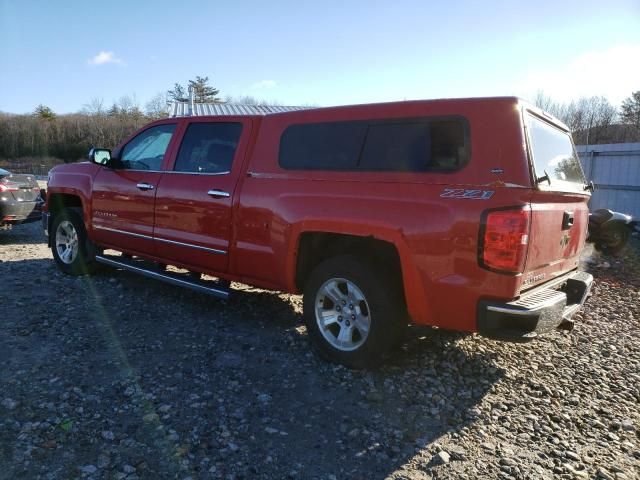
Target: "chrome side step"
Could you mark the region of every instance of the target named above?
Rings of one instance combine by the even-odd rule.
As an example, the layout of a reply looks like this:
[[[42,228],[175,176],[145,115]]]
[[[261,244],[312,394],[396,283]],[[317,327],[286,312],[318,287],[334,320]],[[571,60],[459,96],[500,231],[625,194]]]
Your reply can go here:
[[[190,279],[180,274],[169,272],[156,271],[145,267],[143,263],[136,264],[136,260],[131,260],[123,259],[118,256],[96,255],[95,260],[99,263],[112,267],[119,268],[174,285],[184,287],[203,293],[224,299],[228,299],[230,292],[228,288],[218,285],[214,282],[210,281]]]

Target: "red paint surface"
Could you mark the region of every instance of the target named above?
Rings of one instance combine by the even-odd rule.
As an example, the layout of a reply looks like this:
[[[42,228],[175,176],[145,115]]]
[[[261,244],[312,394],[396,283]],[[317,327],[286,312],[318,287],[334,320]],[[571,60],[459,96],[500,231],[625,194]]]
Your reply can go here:
[[[518,296],[528,277],[545,275],[525,285],[529,288],[575,268],[586,236],[588,194],[543,191],[533,188],[522,121],[522,102],[513,98],[493,98],[406,102],[310,110],[257,117],[203,117],[161,121],[179,123],[163,163],[162,171],[171,171],[187,121],[241,121],[245,126],[230,175],[224,176],[115,171],[89,164],[56,167],[49,185],[50,195],[59,192],[74,193],[82,200],[90,236],[99,243],[168,263],[263,287],[295,292],[296,255],[300,235],[306,232],[331,232],[374,237],[394,244],[399,254],[408,309],[414,322],[464,330],[475,330],[477,301],[488,298],[508,301]],[[277,163],[280,137],[285,128],[295,123],[367,119],[439,116],[462,115],[470,124],[471,160],[463,169],[453,173],[347,172],[302,171],[282,170]],[[524,272],[516,275],[489,271],[478,264],[478,246],[481,217],[486,210],[503,207],[532,208],[531,229]],[[92,225],[116,225],[133,232],[228,251],[225,256],[150,240],[138,241],[99,234]],[[445,188],[494,190],[490,199],[478,200],[439,197]],[[134,191],[138,176],[157,186],[153,193]],[[568,231],[561,230],[564,211],[574,212],[574,224]],[[228,199],[213,199],[205,193],[210,189],[220,189],[232,194]],[[104,220],[98,211],[117,211],[119,219]],[[502,174],[491,173],[491,169],[502,169]]]

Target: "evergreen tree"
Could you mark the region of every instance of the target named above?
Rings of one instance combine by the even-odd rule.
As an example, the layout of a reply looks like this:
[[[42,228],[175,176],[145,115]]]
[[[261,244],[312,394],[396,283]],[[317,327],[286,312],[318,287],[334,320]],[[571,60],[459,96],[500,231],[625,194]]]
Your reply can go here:
[[[196,76],[196,80],[189,80],[188,87],[193,90],[194,101],[198,103],[216,103],[221,101],[217,96],[219,93],[219,89],[217,89],[208,84],[209,81],[209,77]],[[181,102],[185,102],[189,101],[189,97],[188,90],[178,83],[175,83],[173,89],[167,91],[167,97],[170,101]]]
[[[173,101],[180,102],[184,102],[189,100],[188,96],[185,91],[184,87],[178,83],[175,83],[174,88],[170,90],[168,90],[167,94],[169,99]]]
[[[215,96],[219,94],[219,90],[209,85],[209,77],[204,77],[196,76],[196,80],[190,80],[189,85],[193,90],[195,102],[202,103],[213,103],[218,102],[221,100]]]
[[[640,128],[640,91],[632,92],[632,95],[623,101],[621,108],[621,118],[624,123],[635,126],[636,128]]]
[[[117,104],[114,102],[110,108],[108,109],[107,114],[108,116],[115,117],[119,115],[120,114],[120,110]]]
[[[50,107],[40,104],[36,107],[36,108],[34,112],[34,116],[41,119],[48,120],[54,120],[56,116],[55,114]]]

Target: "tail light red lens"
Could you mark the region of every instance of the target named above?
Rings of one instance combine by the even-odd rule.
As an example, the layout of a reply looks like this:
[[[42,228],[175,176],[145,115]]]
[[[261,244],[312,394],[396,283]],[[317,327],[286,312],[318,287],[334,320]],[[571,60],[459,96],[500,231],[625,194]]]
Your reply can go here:
[[[1,180],[0,181],[0,192],[13,191],[17,191],[19,190],[18,185],[17,183],[3,179]]]
[[[524,269],[528,244],[531,215],[529,208],[509,210],[490,211],[486,215],[486,219],[483,226],[483,233],[480,239],[480,260],[482,265],[490,269],[511,273],[521,273]]]

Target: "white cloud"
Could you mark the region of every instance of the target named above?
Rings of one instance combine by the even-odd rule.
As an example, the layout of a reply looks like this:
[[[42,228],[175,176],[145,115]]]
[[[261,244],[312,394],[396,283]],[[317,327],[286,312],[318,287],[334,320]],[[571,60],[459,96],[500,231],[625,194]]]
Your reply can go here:
[[[277,86],[277,82],[273,80],[264,80],[257,82],[252,85],[251,86],[252,89],[269,89],[273,88]]]
[[[603,96],[607,98],[615,105],[620,103],[625,98],[638,89],[638,81],[640,77],[640,45],[619,45],[604,49],[585,52],[558,69],[534,72],[529,73],[518,90],[532,96],[539,90],[557,100],[565,102],[584,96]]]
[[[111,63],[116,64],[124,64],[123,60],[115,55],[114,51],[100,51],[99,53],[90,59],[86,62],[90,65],[102,65]]]

